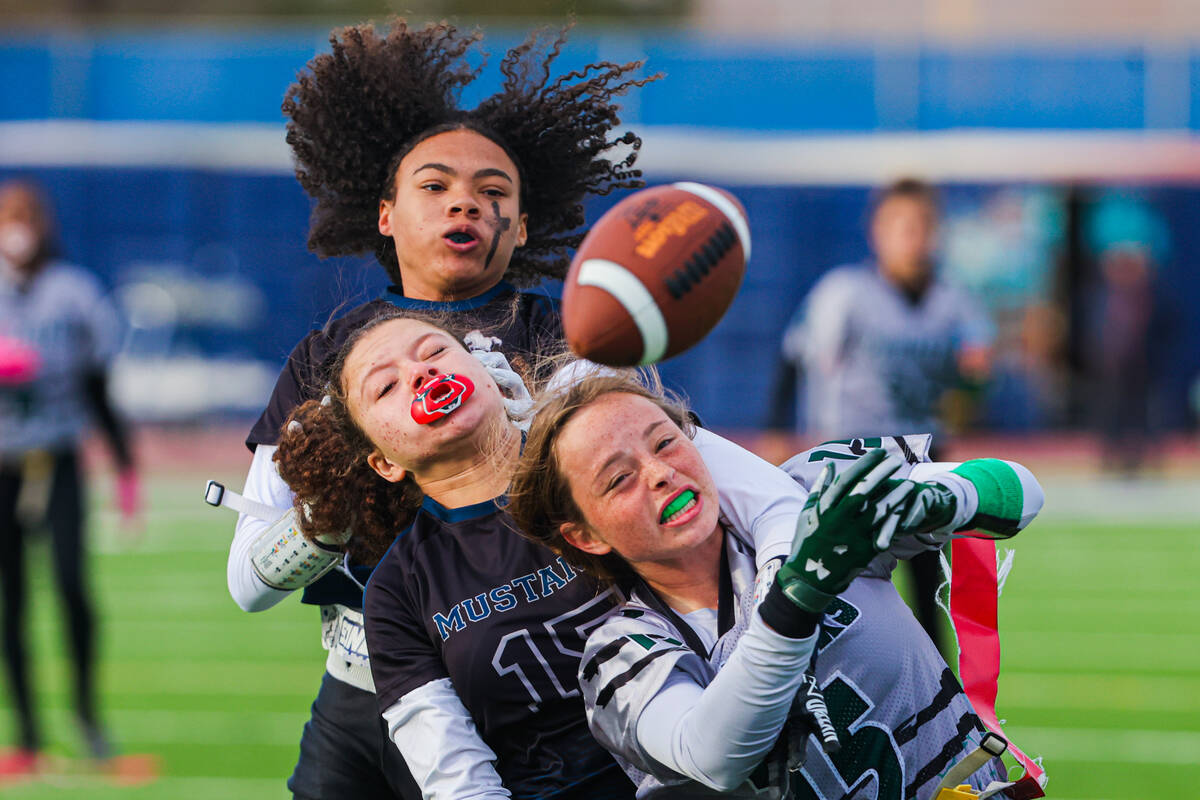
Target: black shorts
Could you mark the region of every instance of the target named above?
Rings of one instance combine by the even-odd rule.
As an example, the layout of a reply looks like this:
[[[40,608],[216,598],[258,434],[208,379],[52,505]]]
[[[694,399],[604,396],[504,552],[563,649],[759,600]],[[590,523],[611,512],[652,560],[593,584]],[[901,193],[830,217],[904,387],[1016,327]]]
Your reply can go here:
[[[386,725],[380,714],[375,695],[352,686],[326,673],[301,738],[299,760],[287,785],[296,800],[334,800],[340,798],[354,798],[358,800],[386,800],[392,798],[419,800],[420,792],[396,746],[387,738]]]

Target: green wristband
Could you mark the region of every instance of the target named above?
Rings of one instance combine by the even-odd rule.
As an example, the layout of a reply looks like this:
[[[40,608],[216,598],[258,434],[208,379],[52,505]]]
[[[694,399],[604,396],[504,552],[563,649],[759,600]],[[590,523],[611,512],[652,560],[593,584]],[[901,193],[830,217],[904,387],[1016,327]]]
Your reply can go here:
[[[977,512],[964,528],[978,528],[997,533],[1015,533],[1022,517],[1024,497],[1020,479],[1012,468],[1001,460],[988,458],[969,460],[956,467],[952,472],[965,478],[975,486],[978,497]]]

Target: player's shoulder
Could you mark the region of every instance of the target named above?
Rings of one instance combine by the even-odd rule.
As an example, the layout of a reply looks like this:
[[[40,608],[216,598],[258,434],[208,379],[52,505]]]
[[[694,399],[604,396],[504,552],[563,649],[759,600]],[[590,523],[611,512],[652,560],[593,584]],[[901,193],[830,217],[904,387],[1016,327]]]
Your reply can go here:
[[[561,307],[561,300],[552,295],[545,287],[539,286],[516,288],[512,289],[521,307],[527,309],[532,313],[543,315],[550,314],[559,314]]]
[[[635,601],[625,603],[607,617],[588,637],[580,665],[580,682],[595,688],[594,695],[623,675],[636,676],[648,664],[664,656],[672,655],[676,658],[691,651],[671,622],[658,612]]]
[[[824,466],[831,464],[838,473],[875,448],[881,447],[890,454],[900,459],[907,467],[923,461],[928,461],[932,438],[931,434],[906,434],[876,437],[863,437],[826,441],[793,456],[780,466],[782,470],[806,487],[811,486]]]
[[[361,304],[340,315],[334,317],[321,327],[310,330],[294,347],[291,356],[293,361],[300,361],[317,367],[337,352],[354,331],[384,311],[389,306],[385,300],[376,299]]]
[[[820,278],[817,285],[824,287],[853,288],[872,286],[879,283],[879,276],[878,271],[873,264],[860,262],[843,264],[833,267]]]
[[[930,288],[930,296],[936,302],[953,308],[957,308],[966,305],[974,306],[977,302],[975,295],[970,291],[954,281],[939,277],[932,284]]]
[[[363,587],[364,599],[364,607],[371,603],[377,604],[383,595],[394,595],[397,588],[407,585],[408,576],[414,566],[411,556],[412,534],[420,517],[419,511],[410,523],[397,531],[396,537],[372,570]]]
[[[814,284],[807,297],[808,304],[818,299],[820,303],[827,303],[836,298],[852,298],[873,290],[878,286],[879,278],[877,271],[871,264],[851,263],[836,266],[824,273]]]
[[[319,329],[310,332],[310,336],[316,335],[323,337],[340,345],[352,333],[360,327],[388,309],[390,305],[387,300],[377,298],[360,304],[343,313],[336,316]]]
[[[64,298],[73,297],[89,301],[97,299],[104,294],[105,288],[99,277],[93,272],[73,263],[60,260],[52,260],[43,267],[36,280],[47,291]]]
[[[527,541],[520,537],[516,543],[509,536],[496,536],[496,532],[510,532],[505,514],[493,499],[463,507],[446,508],[427,496],[415,513],[410,523],[400,532],[380,564],[387,560],[391,570],[406,574],[419,574],[426,570],[431,559],[442,561],[448,556],[469,549],[477,552],[481,547],[509,551]]]
[[[518,325],[526,329],[531,336],[543,336],[547,330],[558,332],[561,337],[560,300],[551,294],[543,287],[518,288],[502,283],[494,290],[494,294],[488,304],[488,311],[499,320],[507,321],[512,325]]]

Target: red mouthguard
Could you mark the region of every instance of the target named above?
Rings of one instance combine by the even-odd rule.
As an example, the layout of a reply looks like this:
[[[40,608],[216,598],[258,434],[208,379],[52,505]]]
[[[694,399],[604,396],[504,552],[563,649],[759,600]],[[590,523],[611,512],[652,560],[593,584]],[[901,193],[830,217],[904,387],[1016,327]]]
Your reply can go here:
[[[411,406],[411,415],[418,424],[428,424],[449,415],[458,408],[473,394],[475,387],[469,378],[452,374],[444,374],[435,379],[416,395]]]

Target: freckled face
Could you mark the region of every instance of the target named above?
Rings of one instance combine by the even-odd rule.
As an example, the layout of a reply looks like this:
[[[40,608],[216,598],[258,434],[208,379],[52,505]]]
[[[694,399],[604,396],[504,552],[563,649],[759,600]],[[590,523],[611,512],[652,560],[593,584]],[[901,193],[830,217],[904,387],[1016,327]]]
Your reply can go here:
[[[586,536],[599,543],[597,554],[615,550],[636,570],[647,564],[667,562],[684,557],[718,536],[719,502],[715,485],[693,442],[657,405],[638,395],[614,393],[603,396],[574,415],[564,428],[555,448],[563,473],[567,475],[572,496],[583,515]]]
[[[420,474],[442,461],[477,452],[492,423],[505,418],[502,394],[483,366],[451,334],[425,322],[412,319],[396,319],[380,324],[363,336],[347,356],[342,377],[349,412],[385,460],[404,472]],[[412,400],[429,382],[444,374],[465,375],[475,386],[475,392],[449,415],[429,424],[418,424],[411,415]]]
[[[471,130],[456,130],[434,135],[420,142],[401,160],[395,175],[395,197],[380,203],[378,228],[381,234],[394,239],[406,297],[434,300],[455,300],[477,296],[499,283],[507,269],[514,250],[526,241],[526,215],[520,212],[518,168],[498,144]]]

